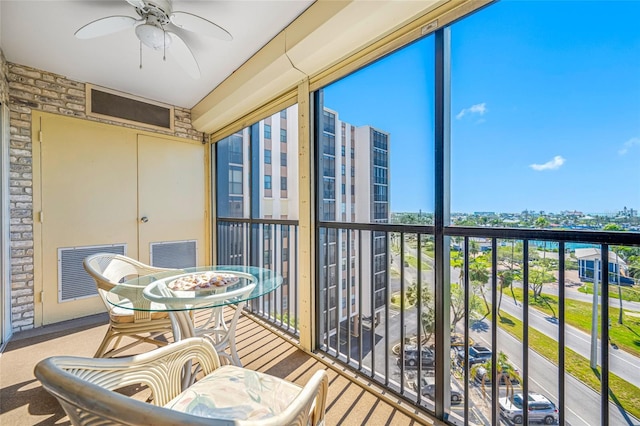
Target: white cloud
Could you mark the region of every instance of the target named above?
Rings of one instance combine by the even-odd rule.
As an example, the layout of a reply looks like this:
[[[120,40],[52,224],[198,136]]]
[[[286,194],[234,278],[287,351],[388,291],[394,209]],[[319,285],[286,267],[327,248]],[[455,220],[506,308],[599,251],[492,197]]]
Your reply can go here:
[[[632,147],[636,145],[640,145],[640,138],[636,137],[634,137],[624,143],[623,146],[618,152],[621,155],[625,155]]]
[[[534,170],[539,171],[550,170],[554,170],[559,168],[563,165],[566,160],[561,156],[555,156],[553,159],[543,164],[531,164],[530,167]]]
[[[486,103],[479,103],[481,104],[477,104],[470,106],[472,107],[462,109],[456,116],[456,119],[460,119],[464,117],[465,115],[470,114],[478,114],[482,116],[483,115],[487,112]]]

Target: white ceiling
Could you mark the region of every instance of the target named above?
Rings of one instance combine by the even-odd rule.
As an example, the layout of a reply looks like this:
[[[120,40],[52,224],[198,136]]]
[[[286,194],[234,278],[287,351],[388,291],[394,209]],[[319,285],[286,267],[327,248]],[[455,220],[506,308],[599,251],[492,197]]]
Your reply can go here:
[[[173,10],[187,12],[201,16],[221,26],[232,34],[233,41],[221,41],[189,33],[183,38],[191,48],[199,64],[201,72],[201,78],[194,81],[168,54],[165,62],[162,53],[142,46],[142,69],[140,69],[140,44],[132,29],[94,39],[81,40],[74,37],[74,32],[85,24],[100,18],[113,15],[125,15],[138,18],[134,8],[124,0],[40,0],[0,0],[0,45],[7,61],[59,74],[70,79],[106,87],[150,99],[190,109],[313,3],[313,0],[267,0],[197,1],[173,0]]]

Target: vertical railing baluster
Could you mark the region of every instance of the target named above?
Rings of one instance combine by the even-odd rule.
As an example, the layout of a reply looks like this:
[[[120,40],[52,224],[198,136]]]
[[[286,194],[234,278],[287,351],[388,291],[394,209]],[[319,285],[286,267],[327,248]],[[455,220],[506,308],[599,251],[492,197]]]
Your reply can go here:
[[[469,352],[469,341],[470,321],[469,310],[471,293],[470,295],[469,266],[469,237],[465,236],[464,239],[463,257],[464,279],[464,305],[465,309],[464,326],[464,362],[463,366],[464,382],[464,416],[465,422],[469,422],[469,390],[470,370],[468,362]]]
[[[371,315],[372,331],[370,334],[371,362],[371,374],[372,379],[375,375],[376,369],[375,359],[376,361],[375,340],[375,332],[373,332],[374,328],[375,321],[374,317],[375,309],[375,283],[373,282],[374,278],[374,264],[371,260],[375,252],[374,245],[374,231],[369,231],[370,248],[370,252],[369,270],[371,294],[370,301]]]
[[[601,280],[600,300],[601,312],[601,325],[600,323],[601,333],[600,345],[601,351],[601,425],[606,426],[609,424],[609,352],[608,348],[609,336],[609,259],[609,244],[601,244],[601,251],[600,272]]]
[[[350,363],[351,359],[351,329],[352,325],[351,323],[352,319],[351,298],[351,292],[350,265],[350,254],[351,242],[349,237],[350,231],[346,230],[343,230],[343,235],[346,235],[346,252],[345,256],[347,260],[345,263],[345,270],[341,272],[346,275],[346,286],[347,300],[346,304],[347,308],[347,363]]]
[[[529,240],[525,239],[523,242],[523,274],[522,287],[523,293],[522,312],[523,342],[522,346],[523,366],[523,373],[522,377],[523,385],[523,424],[529,424],[528,417],[528,397],[529,357],[528,349],[529,345],[529,330],[528,330],[529,314]]]
[[[390,369],[389,362],[391,357],[389,353],[390,339],[390,332],[389,309],[390,299],[388,275],[388,266],[385,270],[384,300],[385,314],[385,342],[384,346],[385,372],[385,385],[389,386]],[[377,258],[378,254],[374,252],[374,265]],[[374,277],[374,288],[376,286]],[[377,231],[375,235],[378,235]]]
[[[499,387],[497,379],[498,374],[498,356],[497,352],[498,346],[497,342],[498,320],[499,315],[497,302],[498,298],[497,279],[497,243],[496,238],[492,238],[491,241],[492,254],[491,259],[491,294],[492,300],[491,309],[492,313],[491,328],[492,362],[491,380],[492,386],[491,390],[492,400],[491,406],[492,412],[491,420],[493,425],[499,424],[499,407],[498,403],[499,395]]]
[[[421,386],[421,380],[423,371],[422,366],[422,336],[421,332],[423,328],[422,325],[422,292],[421,255],[422,246],[421,241],[422,234],[418,233],[416,235],[416,248],[417,276],[416,283],[417,303],[416,301],[417,309],[417,348],[418,352],[417,357],[418,357],[417,366],[418,370],[417,379],[418,383],[417,402],[419,403],[422,397]]]
[[[405,368],[406,364],[404,347],[405,349],[406,334],[405,301],[406,294],[405,283],[405,271],[404,267],[405,261],[405,251],[404,247],[405,235],[403,231],[400,235],[399,245],[400,253],[400,301],[401,305],[400,314],[401,334],[401,338],[399,351],[400,369],[400,378],[401,382],[400,387],[403,392],[406,384],[404,382],[405,374]]]
[[[565,306],[565,243],[560,240],[558,247],[559,262],[558,285],[558,298],[559,308],[558,312],[559,318],[558,341],[558,352],[559,356],[558,363],[558,379],[559,425],[565,424],[565,367]]]
[[[363,304],[362,300],[363,290],[362,267],[362,230],[357,230],[358,240],[357,238],[358,246],[358,304],[359,326],[359,369],[362,370],[363,348],[364,340],[362,336],[363,332],[362,320]],[[371,324],[370,332],[373,333],[374,332],[373,321]]]

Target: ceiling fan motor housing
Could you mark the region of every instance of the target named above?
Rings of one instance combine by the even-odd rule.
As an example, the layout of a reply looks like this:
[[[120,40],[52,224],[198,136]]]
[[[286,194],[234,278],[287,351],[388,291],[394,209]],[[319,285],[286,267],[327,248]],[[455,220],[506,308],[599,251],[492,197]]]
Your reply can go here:
[[[170,18],[172,11],[171,2],[167,0],[160,0],[148,1],[144,0],[145,5],[144,9],[136,8],[137,13],[143,18],[147,19],[149,17],[155,17],[157,22],[161,25],[166,25],[170,23]]]

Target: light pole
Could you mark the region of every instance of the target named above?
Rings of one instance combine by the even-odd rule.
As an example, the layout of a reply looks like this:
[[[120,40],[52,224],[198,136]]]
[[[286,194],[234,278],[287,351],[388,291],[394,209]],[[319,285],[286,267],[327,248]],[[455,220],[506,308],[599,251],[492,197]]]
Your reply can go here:
[[[621,290],[620,271],[620,267],[619,258],[616,252],[615,254],[616,258],[617,280],[618,289],[619,305],[620,303],[619,311],[619,315],[618,324],[622,325],[623,323],[623,314],[622,297]]]
[[[591,350],[590,365],[592,369],[597,368],[597,343],[598,333],[597,333],[598,315],[598,260],[594,258],[593,278],[594,276],[593,287],[592,319],[591,346]]]

